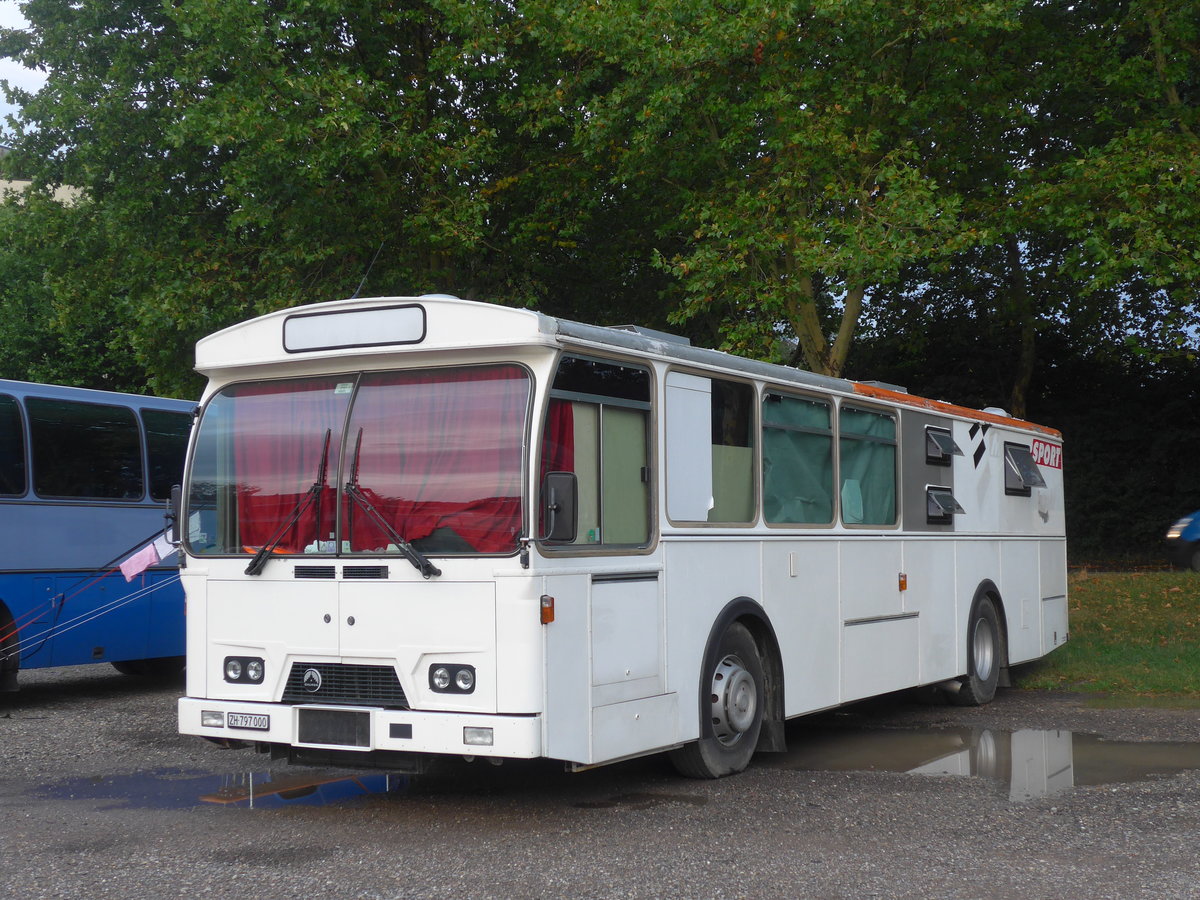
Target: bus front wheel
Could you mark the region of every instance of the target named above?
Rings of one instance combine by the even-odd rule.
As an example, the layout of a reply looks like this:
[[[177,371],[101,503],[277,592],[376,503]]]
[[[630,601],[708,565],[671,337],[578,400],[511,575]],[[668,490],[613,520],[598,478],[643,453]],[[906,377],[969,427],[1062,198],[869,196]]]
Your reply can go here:
[[[985,595],[978,599],[972,611],[968,626],[967,645],[968,673],[961,681],[961,688],[952,696],[957,705],[978,706],[990,702],[994,697],[1004,659],[1003,635],[999,623],[999,617],[992,599]]]
[[[702,684],[700,739],[671,752],[671,761],[680,774],[694,778],[715,778],[745,770],[754,754],[762,724],[764,699],[764,669],[755,641],[745,626],[735,621],[726,628],[717,644],[707,653]]]

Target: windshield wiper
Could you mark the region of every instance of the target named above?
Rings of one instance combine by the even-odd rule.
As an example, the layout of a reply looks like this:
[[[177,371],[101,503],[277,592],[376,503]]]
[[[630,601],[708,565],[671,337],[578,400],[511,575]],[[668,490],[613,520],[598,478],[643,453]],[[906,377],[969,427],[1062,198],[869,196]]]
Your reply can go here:
[[[345,484],[345,492],[377,525],[381,527],[390,539],[425,579],[442,574],[441,570],[410,543],[404,539],[367,498],[358,483],[358,473],[360,453],[363,431],[360,427],[357,435],[350,480]]]
[[[332,429],[327,429],[324,439],[324,446],[318,469],[317,479],[300,500],[286,522],[282,525],[267,543],[260,547],[245,570],[245,575],[259,575],[271,554],[291,528],[295,526],[307,508],[315,502],[317,515],[316,528],[317,541],[320,541],[320,496],[326,484],[328,455]]]

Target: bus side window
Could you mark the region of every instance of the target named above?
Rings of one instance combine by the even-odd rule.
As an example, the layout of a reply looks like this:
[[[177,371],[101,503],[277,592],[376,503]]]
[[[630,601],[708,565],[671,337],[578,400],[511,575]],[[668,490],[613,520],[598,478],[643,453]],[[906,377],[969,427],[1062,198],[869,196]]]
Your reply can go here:
[[[767,392],[763,398],[762,423],[764,498],[764,514],[767,522],[774,524],[831,524],[833,520],[833,444],[831,415],[828,403]]]
[[[574,471],[578,484],[578,532],[573,545],[595,545],[642,546],[650,540],[649,425],[650,393],[649,373],[643,369],[576,357],[563,357],[553,384],[542,447],[542,475],[549,471]]]
[[[746,523],[755,519],[754,488],[753,412],[754,392],[751,386],[743,383],[714,380],[712,384],[712,459],[713,505],[707,516],[708,522]]]
[[[24,431],[17,401],[12,396],[0,395],[0,495],[13,496],[22,496],[26,490],[26,464],[24,454]]]
[[[193,417],[185,413],[153,409],[142,409],[141,415],[146,436],[149,471],[149,485],[151,498],[160,501],[169,498],[172,486],[182,482],[183,465]]]
[[[715,379],[674,371],[666,378],[666,397],[668,518],[682,522],[747,523],[755,519],[753,421],[754,390],[749,384]]]
[[[140,436],[133,410],[125,407],[34,397],[25,401],[30,423],[34,487],[38,496],[54,498],[140,500],[144,494]]]
[[[842,406],[839,419],[840,496],[843,524],[892,525],[897,522],[896,446],[896,419],[890,414]]]

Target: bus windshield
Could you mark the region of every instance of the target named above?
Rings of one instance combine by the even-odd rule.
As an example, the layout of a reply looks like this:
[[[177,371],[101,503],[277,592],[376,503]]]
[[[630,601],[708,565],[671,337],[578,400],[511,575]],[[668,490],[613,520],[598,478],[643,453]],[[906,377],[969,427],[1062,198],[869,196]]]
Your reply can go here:
[[[280,555],[325,554],[405,555],[405,543],[424,554],[513,553],[522,529],[522,472],[530,385],[526,371],[513,365],[326,376],[231,385],[212,397],[199,423],[189,485],[188,543],[192,552],[203,555],[256,554],[265,547]]]

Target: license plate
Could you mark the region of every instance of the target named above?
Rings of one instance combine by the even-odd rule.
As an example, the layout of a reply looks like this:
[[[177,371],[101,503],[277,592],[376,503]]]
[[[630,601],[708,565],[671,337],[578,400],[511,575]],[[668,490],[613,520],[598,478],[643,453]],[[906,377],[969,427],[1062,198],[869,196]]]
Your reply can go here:
[[[270,730],[270,716],[262,714],[250,714],[231,712],[227,714],[227,727],[254,730]]]

